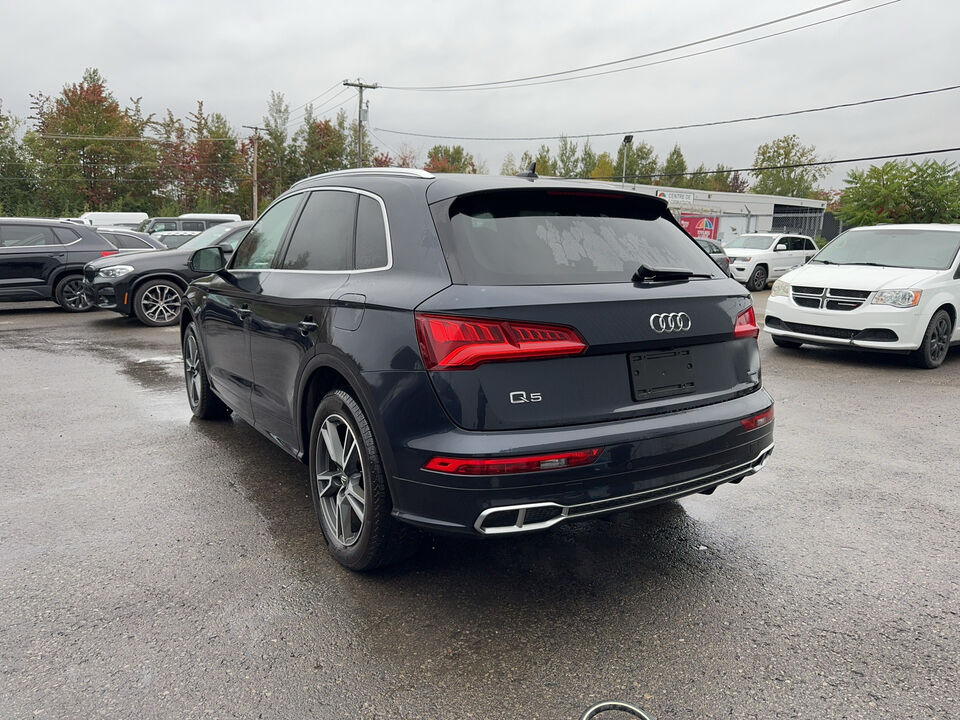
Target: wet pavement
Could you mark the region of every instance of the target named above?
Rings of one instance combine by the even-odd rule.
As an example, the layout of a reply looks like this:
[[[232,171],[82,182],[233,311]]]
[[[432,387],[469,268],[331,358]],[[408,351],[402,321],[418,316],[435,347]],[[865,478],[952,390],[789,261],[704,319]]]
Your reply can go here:
[[[937,371],[916,371],[900,357],[816,349],[782,351],[761,335],[765,384],[777,400],[777,451],[763,473],[705,496],[526,537],[488,541],[436,538],[405,564],[368,577],[344,571],[324,552],[302,466],[242,422],[205,423],[191,420],[182,385],[176,329],[151,329],[107,311],[70,316],[47,304],[0,306],[0,718],[575,718],[592,702],[613,697],[639,704],[659,720],[714,718],[956,718],[960,704],[960,500],[960,350]]]

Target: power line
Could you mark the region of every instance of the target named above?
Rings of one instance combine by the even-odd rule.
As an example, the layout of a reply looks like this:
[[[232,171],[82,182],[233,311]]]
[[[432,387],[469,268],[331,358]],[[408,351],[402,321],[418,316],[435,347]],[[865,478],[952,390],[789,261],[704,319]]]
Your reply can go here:
[[[752,173],[760,171],[794,169],[872,161],[940,154],[960,151],[960,146],[940,149],[888,154],[836,160],[829,160],[779,165],[758,166],[742,168],[724,168],[723,170],[693,171],[681,173],[663,173],[628,175],[626,179],[682,177],[709,175],[715,175],[719,173],[741,173],[748,172]],[[621,180],[621,175],[590,178],[598,180]]]
[[[621,59],[554,72],[502,80],[478,83],[423,86],[381,85],[385,89],[412,91],[464,91],[490,89],[501,89],[505,87],[520,87],[566,81],[616,72],[647,66],[642,65],[573,77],[560,77],[648,58],[693,47],[777,24],[811,14],[847,3],[852,0],[836,0],[836,1],[794,14],[694,41]],[[710,52],[787,33],[840,19],[898,2],[901,0],[890,0],[861,10],[765,36],[703,52]],[[695,53],[661,62],[667,62],[703,53]],[[558,80],[543,81],[547,78],[561,78]]]
[[[317,96],[293,108],[291,112],[295,112],[301,108],[304,108],[305,106],[318,100],[325,95],[342,84],[343,81],[337,81],[332,85]]]
[[[40,134],[39,137],[46,139],[71,140],[84,140],[129,141],[146,142],[162,144],[168,144],[180,142],[185,142],[185,140],[172,139],[170,140],[141,136],[106,136],[84,135],[50,134]],[[236,137],[201,137],[195,139],[198,141],[237,141]]]
[[[725,125],[827,111],[940,93],[960,89],[959,84],[944,87],[870,99],[836,104],[799,110],[774,113],[738,118],[678,125],[616,131],[564,135],[526,136],[507,136],[501,137],[441,135],[391,130],[377,127],[377,131],[394,134],[433,139],[476,141],[538,141],[564,138],[571,139],[616,136],[628,134],[641,134]]]
[[[328,112],[328,107],[332,102],[345,93],[350,92],[350,88],[342,88],[341,91],[335,94],[322,103],[320,108],[312,108],[313,114],[318,115],[325,112]],[[297,116],[289,121],[286,126],[288,128],[292,125],[303,120],[306,116],[306,112],[297,113]],[[350,96],[344,101],[343,101],[329,109],[334,109],[349,101],[354,96]],[[342,86],[342,82],[337,84]]]

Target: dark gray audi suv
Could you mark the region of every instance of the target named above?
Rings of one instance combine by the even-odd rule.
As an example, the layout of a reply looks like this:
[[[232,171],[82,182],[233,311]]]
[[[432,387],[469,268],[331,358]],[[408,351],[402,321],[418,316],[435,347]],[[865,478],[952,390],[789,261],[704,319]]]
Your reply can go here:
[[[548,178],[431,174],[420,170],[370,169],[323,174],[297,183],[270,206],[227,261],[220,247],[198,249],[190,259],[193,270],[210,274],[194,281],[186,292],[181,327],[188,399],[194,416],[211,419],[235,413],[308,466],[315,509],[329,548],[338,561],[353,569],[370,569],[394,559],[409,543],[410,527],[486,536],[525,532],[712,489],[759,471],[773,450],[773,400],[762,387],[755,316],[748,292],[727,276],[674,220],[663,200],[601,184]]]

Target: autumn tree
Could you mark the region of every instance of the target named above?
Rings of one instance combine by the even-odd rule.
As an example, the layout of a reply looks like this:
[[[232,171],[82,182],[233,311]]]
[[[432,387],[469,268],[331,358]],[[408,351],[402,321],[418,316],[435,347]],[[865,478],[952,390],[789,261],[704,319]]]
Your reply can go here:
[[[799,167],[795,166],[819,162],[815,147],[811,145],[806,146],[801,143],[797,135],[791,134],[760,145],[755,153],[754,166],[763,169],[752,171],[756,181],[750,191],[756,193],[778,195],[790,197],[810,197],[816,188],[816,184],[830,172],[826,166],[813,166]]]
[[[427,152],[427,161],[423,168],[429,172],[442,173],[477,173],[477,165],[474,157],[459,145],[452,146],[440,145],[435,145]]]
[[[595,179],[610,179],[615,175],[614,160],[609,153],[603,151],[596,159],[595,166],[588,177]]]

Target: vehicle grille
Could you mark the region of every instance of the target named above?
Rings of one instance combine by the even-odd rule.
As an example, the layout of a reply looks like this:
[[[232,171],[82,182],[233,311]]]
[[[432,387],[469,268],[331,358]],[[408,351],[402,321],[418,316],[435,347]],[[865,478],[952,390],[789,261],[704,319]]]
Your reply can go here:
[[[802,307],[824,309],[836,311],[849,311],[854,310],[861,306],[870,295],[870,291],[831,288],[827,289],[818,287],[804,286],[792,286],[792,298],[795,304]]]
[[[855,330],[797,323],[792,322],[782,321],[781,326],[783,329],[802,334],[851,340],[857,333]]]
[[[96,271],[95,269],[84,267],[84,279],[89,282],[93,282],[96,276]]]

